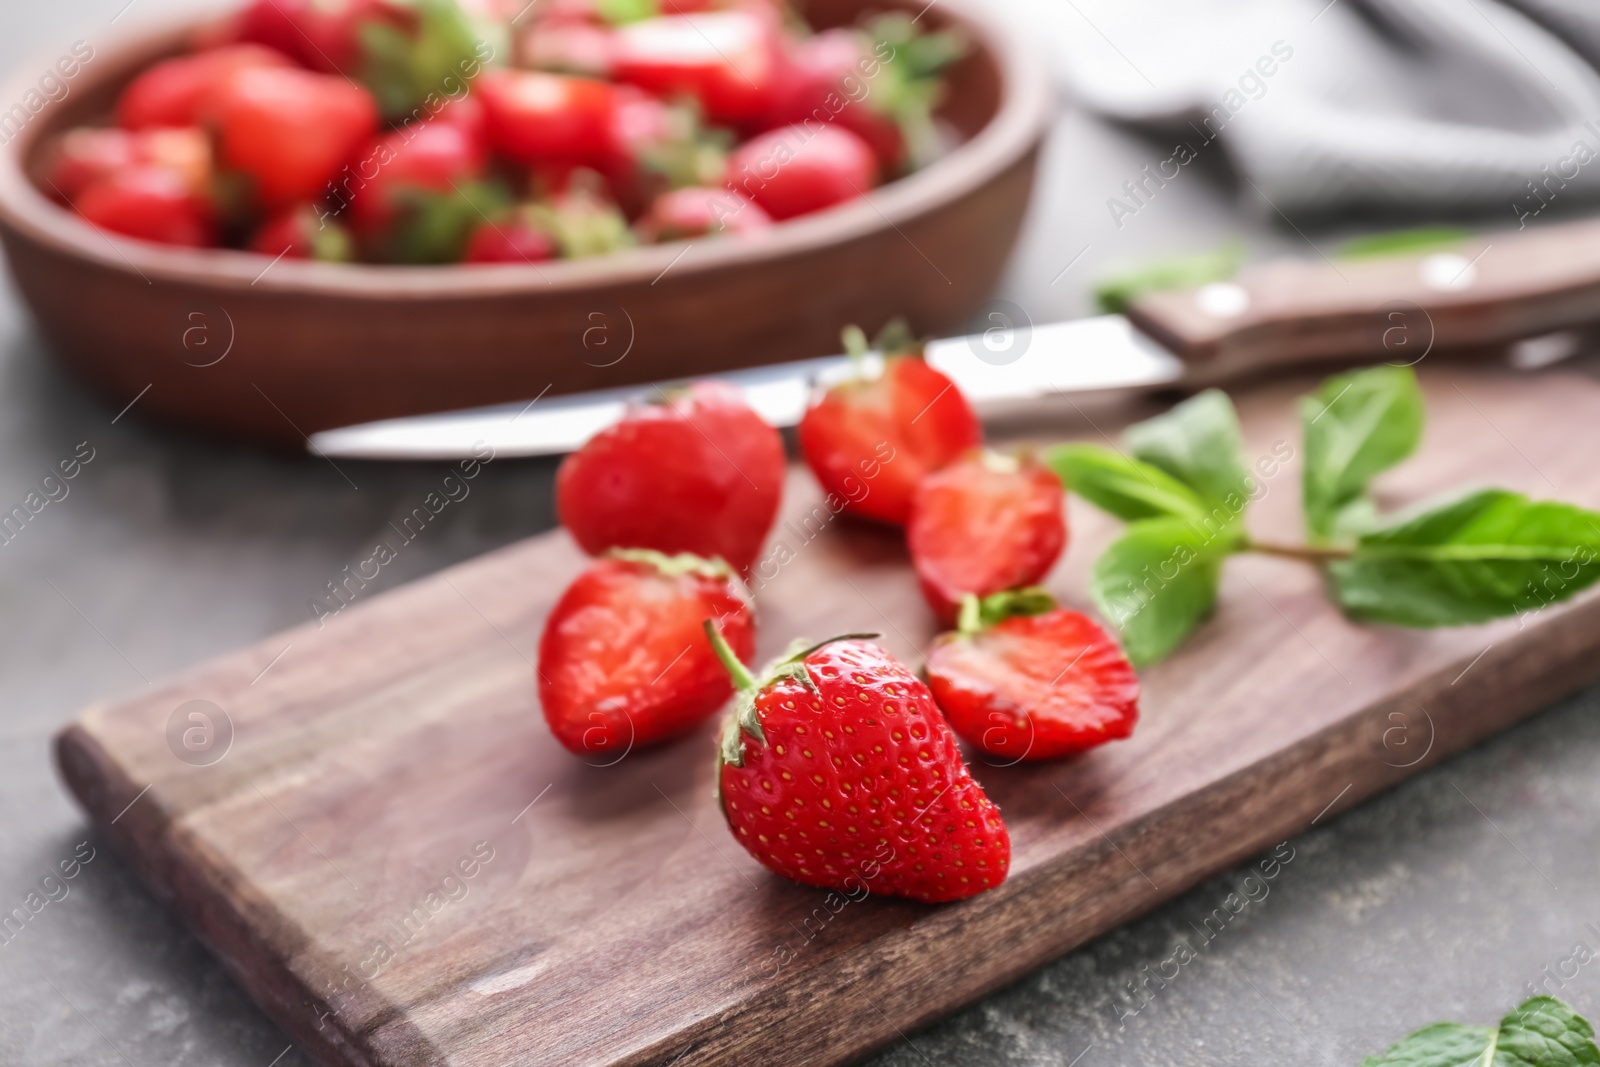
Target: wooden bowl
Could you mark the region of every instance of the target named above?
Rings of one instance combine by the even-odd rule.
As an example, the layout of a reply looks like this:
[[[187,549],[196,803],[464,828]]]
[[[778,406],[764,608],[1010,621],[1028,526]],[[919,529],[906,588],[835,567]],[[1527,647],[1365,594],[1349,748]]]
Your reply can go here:
[[[228,438],[299,447],[316,430],[385,418],[696,375],[835,352],[841,327],[854,321],[870,330],[901,314],[923,333],[957,332],[990,292],[1019,232],[1050,114],[1050,89],[1042,63],[970,0],[942,0],[926,9],[922,23],[963,29],[975,47],[952,71],[942,118],[966,138],[948,157],[861,200],[777,226],[762,234],[642,248],[591,260],[494,267],[409,267],[277,261],[237,251],[180,249],[106,235],[45,196],[29,179],[41,145],[72,126],[104,121],[124,83],[155,59],[181,50],[187,28],[155,33],[97,53],[69,83],[68,95],[43,107],[0,151],[0,234],[17,283],[53,350],[118,410],[139,396],[136,413]],[[806,12],[819,27],[849,23],[865,5],[859,0],[812,0]],[[22,100],[48,66],[28,67],[0,100]],[[920,11],[925,0],[872,4]]]

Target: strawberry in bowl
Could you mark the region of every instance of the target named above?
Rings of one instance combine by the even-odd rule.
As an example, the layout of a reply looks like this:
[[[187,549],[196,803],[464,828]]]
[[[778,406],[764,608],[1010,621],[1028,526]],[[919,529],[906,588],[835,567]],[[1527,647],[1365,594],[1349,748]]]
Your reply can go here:
[[[191,51],[154,62],[133,77],[114,102],[115,127],[71,129],[56,152],[99,169],[100,190],[81,206],[82,182],[44,174],[54,197],[103,230],[161,244],[228,248],[273,255],[288,247],[295,258],[405,265],[526,263],[601,255],[646,243],[746,234],[855,200],[881,183],[931,162],[937,153],[911,153],[911,141],[926,146],[929,108],[943,94],[943,68],[963,54],[958,38],[883,17],[814,35],[780,2],[709,0],[656,11],[653,4],[549,3],[536,8],[484,0],[253,0],[231,16],[191,38]],[[536,240],[512,220],[557,211],[578,169],[603,178],[606,210],[628,231],[628,240]],[[205,181],[181,191],[170,173],[152,173],[136,147],[108,135],[192,130],[204,147]],[[867,69],[884,91],[834,108],[842,78]],[[317,219],[317,234],[302,232],[307,216]]]
[[[202,93],[192,127],[113,126],[120,93],[162,63],[220,50],[269,50],[284,58],[221,73],[223,79],[274,71],[339,78],[323,64],[227,19],[109,38],[73,80],[73,105],[45,108],[0,151],[0,241],[49,345],[113,400],[152,385],[135,416],[174,421],[205,434],[303,449],[308,433],[377,419],[701,375],[827,353],[844,324],[897,308],[927,334],[955,332],[992,288],[1017,237],[1051,115],[1046,71],[989,10],[972,0],[948,0],[917,21],[923,37],[954,33],[967,44],[962,58],[939,72],[946,102],[934,112],[943,145],[937,158],[909,169],[883,164],[867,194],[780,221],[730,184],[729,160],[748,140],[796,122],[776,112],[732,125],[711,118],[690,93],[663,96],[612,75],[609,62],[616,35],[661,13],[712,14],[744,6],[732,0],[682,7],[630,2],[517,4],[493,0],[282,1],[284,14],[354,14],[355,32],[295,21],[344,72],[343,86],[368,94],[379,122],[309,195],[272,197],[245,145],[224,149],[218,92]],[[187,128],[202,148],[199,182],[178,199],[159,181],[185,225],[141,230],[130,212],[121,215],[141,237],[97,229],[45,179],[55,149],[85,130],[140,133]],[[565,152],[523,163],[496,149],[490,139],[483,90],[495,71],[585,78],[609,86],[613,109],[599,157],[576,161]],[[390,135],[455,121],[487,145],[481,172],[430,184],[388,179]],[[236,335],[228,360],[203,377],[173,359],[170,326],[201,308]],[[590,311],[626,309],[610,319],[635,341],[624,364],[602,370],[572,354]],[[914,0],[846,0],[808,8],[816,34],[852,27],[874,37],[870,16],[886,8],[916,16]],[[372,233],[354,220],[356,201],[387,187],[399,200]],[[582,56],[525,46],[571,32],[591,43]],[[777,23],[790,59],[811,35],[787,13]],[[85,320],[74,293],[102,292],[107,314]],[[170,91],[181,116],[197,76],[191,67]],[[872,144],[843,113],[798,120],[847,130]],[[140,166],[107,138],[98,165]]]

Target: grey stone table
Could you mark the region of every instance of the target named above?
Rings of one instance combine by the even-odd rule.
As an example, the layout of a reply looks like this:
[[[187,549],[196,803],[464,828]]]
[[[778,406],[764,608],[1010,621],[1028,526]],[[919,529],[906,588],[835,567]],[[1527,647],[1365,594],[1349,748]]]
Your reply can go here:
[[[308,599],[438,480],[428,465],[351,465],[352,485],[323,462],[258,454],[171,434],[89,396],[55,369],[14,297],[0,298],[0,504],[14,503],[84,441],[95,455],[75,482],[0,553],[0,912],[12,909],[63,859],[81,862],[64,898],[50,902],[0,953],[0,1064],[149,1067],[301,1067],[307,1062],[89,830],[56,779],[47,754],[50,735],[90,700],[135,694],[154,679],[306,619]],[[1352,1064],[1417,1025],[1444,1017],[1489,1022],[1569,958],[1578,942],[1600,949],[1600,719],[1593,690],[1409,784],[1296,839],[1282,875],[1134,1014],[1125,989],[1171,956],[1233,889],[1243,872],[1220,878],[883,1053],[878,1067],[1284,1063]],[[1220,158],[1194,166],[1118,230],[1104,204],[1143,165],[1165,157],[1164,146],[1094,122],[1064,105],[1027,236],[1001,291],[1042,322],[1086,312],[1087,282],[1110,262],[1245,235],[1254,255],[1306,249],[1339,234],[1272,221],[1261,205],[1241,202]],[[497,462],[380,580],[405,581],[551,527],[552,462]],[[96,43],[172,4],[159,0],[80,0],[68,5],[6,5],[0,69],[45,62],[81,38]],[[1569,978],[1562,993],[1588,1013],[1600,1012],[1600,965]],[[1019,18],[1047,0],[1004,0]]]

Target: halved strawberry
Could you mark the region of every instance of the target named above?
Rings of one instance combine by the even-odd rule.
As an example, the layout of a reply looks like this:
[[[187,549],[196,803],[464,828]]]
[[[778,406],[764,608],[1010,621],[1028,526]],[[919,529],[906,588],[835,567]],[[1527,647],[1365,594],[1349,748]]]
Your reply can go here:
[[[141,161],[138,135],[119,128],[97,128],[83,127],[69,130],[46,148],[40,174],[58,201],[71,205],[88,185],[114,172],[128,168]]]
[[[1003,593],[981,601],[972,595],[964,599],[959,631],[941,636],[929,652],[925,671],[931,691],[952,728],[977,749],[1008,763],[1061,757],[1131,735],[1138,716],[1139,681],[1119,644],[1085,614],[1057,608],[1053,600],[1039,589]]]
[[[602,78],[609,77],[615,38],[609,27],[575,19],[547,18],[532,20],[516,41],[520,66],[540,70]]]
[[[802,884],[940,902],[968,898],[1000,884],[1009,869],[1010,841],[999,811],[972,776],[926,686],[883,649],[854,635],[807,648],[803,641],[756,678],[707,623],[707,634],[740,689],[719,751],[717,778],[723,811],[736,838],[763,866]]]
[[[756,123],[776,105],[789,72],[778,17],[769,10],[752,5],[741,9],[665,16],[631,23],[617,30],[610,56],[612,77],[668,99],[684,95],[696,99],[710,122],[737,125]]]
[[[217,244],[216,221],[212,206],[195,193],[190,182],[178,171],[142,165],[117,171],[85,188],[77,199],[76,208],[83,218],[103,230],[159,243],[189,247],[207,247]]]
[[[732,686],[705,634],[707,624],[741,657],[753,655],[755,632],[748,591],[725,564],[687,555],[669,557],[652,551],[618,551],[595,563],[568,588],[548,618],[539,648],[538,687],[542,711],[555,737],[577,755],[617,754],[669,740],[693,729],[720,708],[732,694]]]
[[[950,379],[924,362],[920,348],[902,323],[893,323],[874,343],[885,359],[880,374],[850,380],[828,389],[805,414],[798,429],[803,456],[824,490],[847,512],[884,522],[902,525],[910,515],[915,488],[928,472],[939,469],[982,441],[982,426],[961,391]],[[859,329],[845,330],[845,348],[865,361],[867,344]]]
[[[613,547],[643,548],[724,558],[742,573],[752,565],[775,519],[787,472],[780,434],[749,407],[737,391],[724,383],[706,380],[656,402],[633,406],[621,421],[604,430],[564,461],[557,475],[557,505],[561,520],[583,549],[594,554]],[[624,345],[621,322],[592,327],[607,344]]]
[[[1067,542],[1064,493],[1058,476],[1029,455],[1018,457],[980,450],[925,477],[917,488],[907,528],[907,542],[924,594],[943,624],[953,625],[963,595],[974,594],[981,597],[1040,582],[1058,560]]]
[[[58,199],[71,206],[87,187],[120,171],[146,166],[178,174],[197,198],[208,199],[212,173],[211,151],[206,135],[199,127],[183,128],[158,128],[134,132],[118,128],[75,128],[62,135],[45,153],[41,175]]]

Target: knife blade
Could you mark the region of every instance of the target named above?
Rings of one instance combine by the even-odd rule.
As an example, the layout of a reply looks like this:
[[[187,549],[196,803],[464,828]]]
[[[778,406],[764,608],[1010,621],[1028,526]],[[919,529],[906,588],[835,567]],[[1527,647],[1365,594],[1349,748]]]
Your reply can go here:
[[[1055,394],[1150,387],[1182,381],[1186,387],[1219,384],[1272,369],[1380,361],[1412,366],[1433,354],[1508,349],[1525,368],[1589,347],[1600,308],[1600,218],[1465,238],[1451,250],[1352,258],[1274,260],[1242,268],[1230,278],[1177,289],[1152,288],[1126,302],[1126,313],[1013,331],[1001,329],[935,342],[928,348],[928,361],[951,377],[985,417],[1001,417],[1009,404],[1036,409],[1040,398]],[[395,419],[321,432],[310,438],[310,449],[328,457],[379,459],[453,459],[469,457],[475,444],[487,443],[509,457],[570,452],[621,415],[630,399],[658,397],[667,383],[592,393],[536,397],[523,403]],[[858,372],[843,356],[716,374],[743,389],[753,406],[778,426],[793,425],[802,416],[816,382]]]
[[[1076,321],[1017,329],[992,329],[983,334],[932,341],[924,353],[929,364],[949,376],[984,416],[1056,394],[1147,388],[1178,382],[1185,374],[1184,364],[1120,315],[1105,315]],[[374,422],[313,433],[308,446],[313,453],[332,458],[384,460],[448,460],[468,457],[487,443],[498,457],[532,457],[573,452],[596,433],[620,419],[629,403],[661,397],[674,382],[662,382],[561,396],[540,395],[524,402]],[[708,375],[738,387],[751,407],[778,428],[799,424],[815,387],[861,373],[873,374],[881,360],[869,355],[866,367],[857,367],[849,356],[840,355]]]

